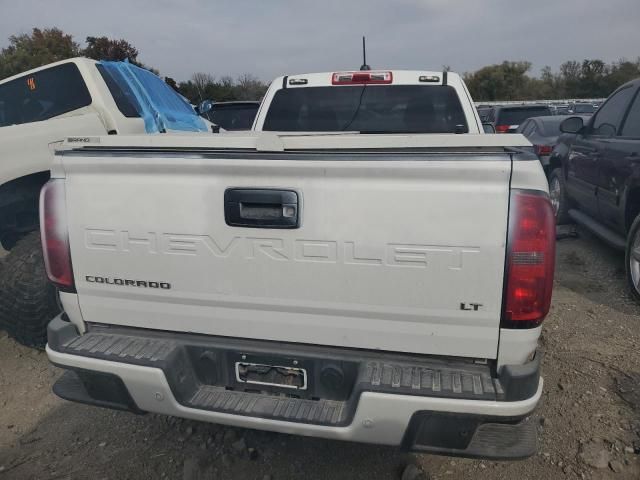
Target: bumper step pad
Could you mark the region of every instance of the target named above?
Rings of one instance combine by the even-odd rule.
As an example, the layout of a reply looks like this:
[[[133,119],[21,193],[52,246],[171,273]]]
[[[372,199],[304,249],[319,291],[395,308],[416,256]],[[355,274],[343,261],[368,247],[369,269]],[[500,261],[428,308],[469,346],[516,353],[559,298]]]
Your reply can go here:
[[[279,397],[245,392],[229,391],[222,387],[202,386],[187,403],[189,407],[205,410],[287,421],[333,426],[344,425],[348,420],[347,402],[324,400],[309,400],[294,398]]]
[[[138,363],[142,361],[151,364],[165,361],[177,346],[177,343],[170,340],[147,338],[142,338],[135,336],[101,333],[92,332],[75,338],[63,344],[64,351],[81,355],[96,356],[100,358],[128,363],[134,361]]]
[[[367,362],[365,378],[366,390],[415,394],[427,396],[450,395],[464,395],[464,398],[485,399],[492,400],[496,398],[496,389],[489,371],[477,372],[467,372],[448,369],[433,369],[416,366],[411,366],[378,362]]]
[[[498,379],[492,378],[489,366],[460,361],[456,362],[404,355],[333,348],[280,344],[196,335],[90,325],[89,332],[79,336],[71,324],[56,318],[49,327],[49,347],[63,353],[162,369],[176,399],[184,406],[203,410],[286,421],[331,426],[350,425],[362,392],[377,392],[390,394],[500,401],[502,388]],[[237,383],[230,372],[238,356],[274,355],[273,351],[283,358],[297,358],[300,365],[309,371],[310,385],[308,390],[292,392]],[[327,362],[337,365],[350,364],[354,370],[342,397],[322,394],[321,366]],[[212,381],[205,376],[211,369],[197,371],[196,364],[206,355],[213,359],[213,369],[218,368],[217,376]]]
[[[479,426],[473,438],[468,447],[465,451],[465,455],[480,458],[507,459],[523,459],[535,454],[537,450],[537,433],[535,423],[528,419],[515,425],[492,423],[487,423]]]

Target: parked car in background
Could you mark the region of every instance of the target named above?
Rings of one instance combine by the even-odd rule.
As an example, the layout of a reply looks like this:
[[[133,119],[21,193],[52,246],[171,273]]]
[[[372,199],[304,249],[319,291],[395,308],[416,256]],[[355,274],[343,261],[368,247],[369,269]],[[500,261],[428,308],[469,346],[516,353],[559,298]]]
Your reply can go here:
[[[211,102],[211,108],[207,111],[200,114],[214,124],[227,131],[250,130],[252,126],[260,105],[260,101],[231,101],[227,102]]]
[[[523,134],[533,145],[535,152],[538,156],[545,171],[548,174],[551,153],[556,144],[561,133],[560,128],[561,122],[569,117],[566,116],[556,116],[535,117],[527,119],[518,127],[517,132]],[[589,117],[584,117],[585,122]]]
[[[52,158],[52,146],[70,136],[82,139],[92,135],[111,135],[156,133],[170,131],[208,131],[208,125],[183,98],[152,72],[124,62],[98,62],[84,58],[76,58],[43,66],[0,81],[0,244],[9,252],[2,262],[0,277],[0,326],[22,343],[42,347],[46,340],[46,323],[58,308],[54,290],[46,280],[39,238],[38,198],[42,186],[47,182]]]
[[[585,115],[592,115],[598,108],[592,103],[574,103],[569,106],[568,114]]]
[[[532,117],[545,116],[549,116],[552,114],[549,106],[545,105],[519,105],[515,106],[495,106],[490,108],[488,112],[487,117],[483,122],[490,123],[494,126],[496,133],[516,133],[519,125],[527,119]]]
[[[567,115],[570,113],[569,110],[569,105],[551,105],[550,107],[553,115]]]
[[[584,226],[615,247],[625,251],[627,280],[633,295],[640,300],[640,97],[638,93],[640,86],[640,78],[617,89],[587,122],[581,117],[571,117],[564,120],[561,125],[562,135],[551,156],[550,191],[558,223],[564,223],[572,219]]]
[[[483,123],[488,123],[488,119],[490,111],[492,107],[488,106],[478,106],[477,109],[478,114],[480,118]]]

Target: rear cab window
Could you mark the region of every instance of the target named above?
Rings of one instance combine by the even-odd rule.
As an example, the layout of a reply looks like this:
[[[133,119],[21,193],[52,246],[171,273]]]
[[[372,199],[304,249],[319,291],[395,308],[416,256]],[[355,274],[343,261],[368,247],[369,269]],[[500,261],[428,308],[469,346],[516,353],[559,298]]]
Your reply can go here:
[[[368,85],[326,86],[281,89],[277,91],[269,107],[262,130],[270,131],[299,132],[334,131],[357,131],[363,133],[468,133],[469,129],[464,112],[457,93],[453,87],[445,85]]]
[[[92,103],[92,98],[77,66],[73,63],[66,63],[29,74],[7,82],[0,85],[0,127],[42,121],[88,106]]]
[[[528,121],[526,121],[519,125],[517,132],[522,134],[526,136],[527,135],[533,130],[532,126],[532,122],[531,122],[527,120]]]
[[[576,104],[574,107],[573,112],[577,114],[591,114],[595,112],[596,110],[595,106],[590,104]]]
[[[564,118],[551,117],[541,122],[542,127],[544,131],[544,136],[559,136],[561,133],[560,129],[560,125],[564,119]]]

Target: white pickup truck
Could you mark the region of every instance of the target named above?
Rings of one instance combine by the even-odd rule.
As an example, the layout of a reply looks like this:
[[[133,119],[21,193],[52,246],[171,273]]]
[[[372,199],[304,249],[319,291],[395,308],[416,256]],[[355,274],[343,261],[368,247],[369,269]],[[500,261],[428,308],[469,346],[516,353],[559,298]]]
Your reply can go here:
[[[550,304],[554,265],[555,226],[544,173],[524,136],[485,135],[464,83],[453,73],[392,71],[386,72],[341,72],[277,78],[264,99],[253,131],[239,134],[71,138],[57,153],[51,178],[41,194],[42,234],[48,276],[59,288],[64,312],[49,324],[47,351],[51,362],[67,370],[53,389],[59,396],[74,401],[137,412],[152,412],[231,425],[327,438],[402,446],[415,451],[501,459],[523,458],[536,452],[536,428],[528,419],[540,399],[543,387],[537,341]]]
[[[55,291],[47,281],[42,260],[39,235],[38,199],[41,188],[48,181],[53,146],[62,143],[68,136],[111,135],[157,133],[165,131],[207,131],[211,125],[199,117],[187,102],[155,74],[125,62],[97,61],[85,58],[72,58],[33,69],[0,81],[0,248],[10,252],[0,262],[0,329],[5,329],[20,342],[31,346],[44,347],[46,340],[46,325],[55,312],[59,312]]]

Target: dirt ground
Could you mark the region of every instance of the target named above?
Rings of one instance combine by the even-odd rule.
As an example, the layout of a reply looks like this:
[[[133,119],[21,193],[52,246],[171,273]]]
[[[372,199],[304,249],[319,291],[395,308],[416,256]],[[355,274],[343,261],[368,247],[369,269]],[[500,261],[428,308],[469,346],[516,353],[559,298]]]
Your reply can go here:
[[[0,331],[0,479],[270,479],[464,479],[470,478],[495,479],[640,479],[640,307],[626,294],[622,256],[581,231],[579,237],[558,240],[556,283],[552,310],[544,325],[543,337],[545,390],[542,402],[535,415],[539,431],[539,454],[525,461],[500,463],[404,453],[392,448],[329,441],[224,427],[152,415],[139,416],[68,403],[55,397],[49,389],[61,372],[49,364],[44,353],[22,348]]]

